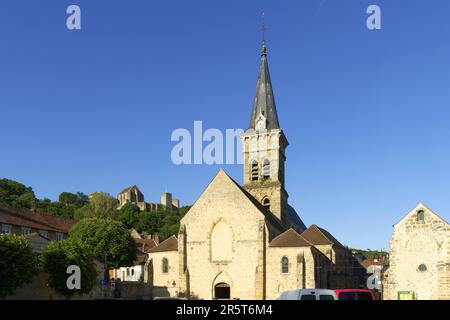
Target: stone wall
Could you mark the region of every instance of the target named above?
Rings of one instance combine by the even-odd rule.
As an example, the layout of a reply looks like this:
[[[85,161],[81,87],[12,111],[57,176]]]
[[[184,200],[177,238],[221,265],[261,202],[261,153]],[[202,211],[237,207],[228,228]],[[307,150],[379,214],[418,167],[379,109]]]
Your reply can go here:
[[[284,247],[270,247],[267,262],[267,299],[276,299],[279,294],[284,291],[302,288],[316,288],[316,280],[314,270],[314,265],[315,265],[313,253],[311,247],[296,247],[292,248]],[[282,273],[281,263],[282,257],[287,257],[289,262],[287,273]]]
[[[178,251],[168,251],[164,252],[157,252],[149,253],[149,260],[144,271],[150,274],[145,277],[145,282],[149,284],[154,288],[152,293],[153,297],[166,297],[170,296],[175,297],[179,294],[178,286],[179,276],[179,270]],[[168,273],[163,272],[163,259],[167,259],[168,263]]]
[[[449,264],[450,250],[449,243],[450,231],[448,223],[421,204],[394,226],[394,232],[390,240],[390,266],[384,277],[384,299],[397,299],[400,291],[413,291],[415,298],[420,300],[439,299],[450,299],[449,284],[450,275]],[[418,217],[418,211],[423,211],[425,216],[422,222]]]

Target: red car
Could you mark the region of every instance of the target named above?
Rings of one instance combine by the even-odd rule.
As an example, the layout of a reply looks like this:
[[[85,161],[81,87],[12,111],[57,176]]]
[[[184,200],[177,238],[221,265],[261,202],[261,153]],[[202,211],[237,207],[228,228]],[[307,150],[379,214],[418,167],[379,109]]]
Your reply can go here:
[[[376,300],[374,293],[370,290],[366,289],[336,289],[338,290],[334,290],[338,298],[338,300]]]

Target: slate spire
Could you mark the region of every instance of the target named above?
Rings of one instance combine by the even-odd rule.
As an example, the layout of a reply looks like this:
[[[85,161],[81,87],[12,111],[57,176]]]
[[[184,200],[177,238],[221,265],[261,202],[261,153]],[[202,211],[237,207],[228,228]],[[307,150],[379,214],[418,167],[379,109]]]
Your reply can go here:
[[[253,106],[250,122],[249,129],[255,129],[256,120],[260,118],[261,114],[266,120],[266,129],[279,129],[279,124],[272,87],[268,65],[267,58],[267,52],[265,40],[264,38],[263,41],[261,55],[261,59],[258,78],[256,87],[256,91]]]

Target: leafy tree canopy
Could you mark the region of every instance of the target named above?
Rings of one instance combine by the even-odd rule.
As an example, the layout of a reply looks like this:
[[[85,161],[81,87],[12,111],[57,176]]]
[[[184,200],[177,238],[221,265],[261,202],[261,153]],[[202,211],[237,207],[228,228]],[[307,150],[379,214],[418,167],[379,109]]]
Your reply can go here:
[[[3,298],[14,293],[17,288],[31,281],[36,269],[36,257],[31,248],[27,240],[21,236],[10,234],[0,234],[0,279],[1,283],[0,288],[0,298]]]
[[[30,209],[34,208],[35,203],[36,199],[35,195],[31,187],[27,187],[20,183],[12,180],[6,179],[0,179],[0,202],[9,206],[20,209]]]
[[[118,204],[118,200],[107,193],[101,192],[96,193],[92,194],[88,204],[80,209],[76,210],[75,217],[78,221],[84,218],[90,218],[113,219],[117,219],[118,215],[118,209],[117,211]]]
[[[127,203],[119,209],[118,216],[118,220],[122,222],[127,228],[133,228],[133,226],[135,226],[139,219],[140,210],[135,204],[131,203]]]
[[[378,259],[382,259],[380,258],[385,257],[389,254],[387,252],[382,250],[378,250],[366,249],[367,250],[351,248],[347,247],[350,251],[363,255],[366,258],[371,260]]]
[[[124,266],[131,266],[136,257],[136,245],[134,240],[131,236],[129,232],[123,224],[117,221],[95,218],[90,218],[82,220],[72,227],[69,233],[70,238],[79,240],[88,245],[98,260],[105,262],[109,266],[116,268]]]
[[[63,204],[73,206],[77,208],[79,208],[83,206],[88,204],[89,200],[88,196],[83,193],[79,192],[75,193],[77,194],[67,192],[63,192],[58,196],[58,201]]]
[[[68,298],[72,297],[76,294],[85,294],[90,292],[96,284],[96,280],[98,273],[95,266],[94,257],[90,250],[90,248],[78,239],[68,239],[59,242],[55,241],[50,242],[45,248],[41,255],[41,262],[43,269],[48,275],[48,285],[58,293]],[[80,267],[80,289],[69,289],[67,285],[67,281],[70,274],[67,273],[67,268],[72,265]]]
[[[143,234],[159,234],[163,238],[167,238],[178,233],[179,229],[179,224],[181,219],[187,212],[190,208],[190,206],[180,208],[178,212],[174,211],[165,210],[146,212],[140,212],[138,220],[133,227],[139,232]]]

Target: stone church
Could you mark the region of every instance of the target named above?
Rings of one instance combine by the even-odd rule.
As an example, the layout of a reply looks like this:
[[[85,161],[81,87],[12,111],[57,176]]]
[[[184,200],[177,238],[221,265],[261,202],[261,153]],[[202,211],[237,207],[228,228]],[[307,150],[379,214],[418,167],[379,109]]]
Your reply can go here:
[[[315,225],[307,228],[295,211],[288,203],[288,193],[285,188],[285,168],[287,139],[279,123],[268,66],[266,48],[263,42],[259,72],[249,127],[241,137],[243,148],[243,185],[241,186],[222,170],[218,172],[181,221],[178,237],[173,236],[150,249],[144,279],[152,289],[153,296],[185,296],[202,299],[275,299],[280,292],[300,288],[354,288],[359,286],[355,270],[360,267],[349,251],[327,231]]]
[[[426,300],[450,300],[450,225],[442,218],[422,203],[407,214],[403,219],[394,225],[394,231],[390,241],[389,268],[384,276],[383,283],[384,288],[383,293],[384,299],[391,300],[401,299]]]

